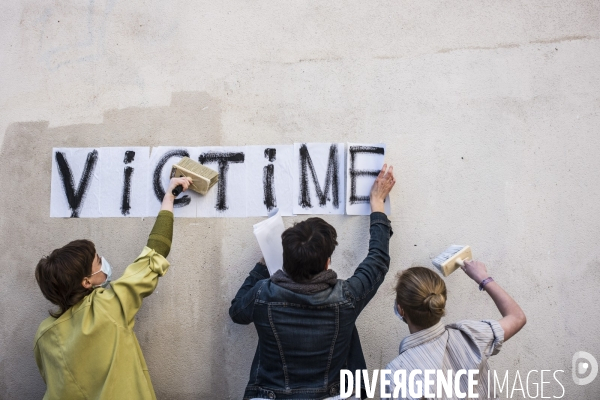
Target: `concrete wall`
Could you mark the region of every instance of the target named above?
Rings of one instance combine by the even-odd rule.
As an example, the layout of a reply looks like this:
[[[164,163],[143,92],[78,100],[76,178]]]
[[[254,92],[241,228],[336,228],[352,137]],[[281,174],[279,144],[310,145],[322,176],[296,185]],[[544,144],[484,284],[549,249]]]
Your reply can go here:
[[[65,1],[23,0],[0,4],[0,141],[0,399],[39,399],[46,389],[33,360],[33,337],[49,306],[36,286],[33,271],[39,257],[75,238],[90,238],[120,273],[141,250],[154,219],[49,219],[51,148],[61,146],[290,144],[296,141],[382,141],[388,144],[390,163],[397,167],[398,183],[392,195],[392,268],[380,291],[358,321],[369,368],[381,368],[396,356],[399,342],[409,331],[392,313],[392,286],[395,273],[414,264],[430,265],[430,259],[451,243],[469,243],[494,277],[522,305],[530,322],[491,362],[494,370],[526,373],[532,369],[565,370],[559,377],[568,398],[600,398],[600,378],[586,386],[576,386],[571,379],[571,355],[581,349],[600,357],[598,290],[600,283],[600,156],[600,3],[596,1],[469,1],[439,2],[395,1],[182,1],[128,0]],[[235,326],[227,316],[229,301],[260,254],[250,226],[261,219],[177,219],[170,270],[138,315],[136,329],[159,399],[241,398],[257,340],[253,326]],[[450,295],[446,320],[500,317],[491,300],[460,272],[446,279]],[[333,268],[345,279],[366,253],[367,217],[326,217],[338,229],[340,245],[333,256]],[[560,396],[561,388],[555,383],[546,386],[545,396]],[[204,249],[199,258],[193,245]],[[287,225],[302,218],[286,218]]]

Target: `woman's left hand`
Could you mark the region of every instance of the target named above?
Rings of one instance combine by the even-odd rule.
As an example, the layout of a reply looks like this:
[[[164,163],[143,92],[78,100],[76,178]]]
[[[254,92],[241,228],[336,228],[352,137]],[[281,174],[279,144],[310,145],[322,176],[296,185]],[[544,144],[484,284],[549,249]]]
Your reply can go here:
[[[371,189],[370,198],[371,212],[385,212],[384,201],[389,194],[396,182],[393,173],[393,166],[390,165],[388,169],[387,164],[384,164]]]

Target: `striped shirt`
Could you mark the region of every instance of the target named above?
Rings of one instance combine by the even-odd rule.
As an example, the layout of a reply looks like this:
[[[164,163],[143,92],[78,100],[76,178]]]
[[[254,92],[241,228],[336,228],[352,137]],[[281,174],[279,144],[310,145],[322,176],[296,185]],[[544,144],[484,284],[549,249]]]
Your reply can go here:
[[[473,391],[481,399],[488,399],[488,357],[498,354],[504,340],[504,331],[496,320],[473,321],[466,320],[445,326],[440,323],[412,334],[403,339],[400,345],[399,356],[389,363],[386,369],[392,370],[391,378],[396,370],[405,370],[407,382],[411,371],[419,369],[423,372],[414,378],[423,382],[425,370],[436,370],[436,374],[431,375],[429,379],[433,380],[434,384],[430,385],[430,392],[436,394],[437,390],[437,382],[436,375],[438,369],[447,377],[447,371],[452,370],[452,383],[457,370],[478,370],[479,374],[473,377],[479,383],[473,387]],[[460,380],[460,391],[468,394],[468,375],[463,375]],[[457,389],[453,387],[451,397],[445,397],[445,391],[442,389],[443,399],[453,399]],[[406,397],[391,397],[395,399],[411,399],[407,384]],[[395,387],[393,381],[388,387],[387,393],[393,393]]]

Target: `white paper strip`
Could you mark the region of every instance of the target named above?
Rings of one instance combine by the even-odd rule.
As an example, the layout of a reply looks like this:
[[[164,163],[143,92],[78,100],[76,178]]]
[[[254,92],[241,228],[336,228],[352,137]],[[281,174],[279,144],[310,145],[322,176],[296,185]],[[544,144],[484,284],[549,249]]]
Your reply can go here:
[[[370,208],[370,191],[375,180],[384,163],[386,145],[382,143],[376,144],[366,144],[348,143],[347,151],[346,176],[347,181],[346,194],[346,214],[351,215],[369,215],[371,211]],[[385,213],[390,216],[391,209],[389,195],[385,201]]]
[[[162,198],[169,184],[170,178],[171,167],[185,156],[197,160],[197,148],[187,147],[154,147],[150,156],[149,171],[147,179],[148,184],[147,191],[147,210],[146,215],[152,217],[156,216],[161,208]],[[180,194],[175,201],[174,208],[174,217],[197,217],[196,207],[198,202],[199,195],[191,191],[187,191]]]
[[[266,216],[271,210],[278,208],[281,216],[293,216],[293,179],[292,175],[293,163],[293,145],[274,145],[272,146],[246,146],[247,180],[247,216]]]
[[[300,214],[344,214],[346,210],[349,215],[365,215],[369,213],[368,196],[375,172],[383,163],[384,144],[349,144],[350,150],[347,157],[343,143],[297,143],[293,145],[226,147],[155,147],[149,155],[148,147],[80,148],[54,148],[52,156],[51,197],[51,217],[89,217],[156,216],[160,209],[163,195],[169,183],[171,167],[183,157],[187,156],[219,172],[219,182],[204,196],[188,190],[176,199],[174,213],[176,217],[239,217],[267,215],[271,209],[278,208],[281,216]],[[386,212],[390,211],[389,198],[386,202]]]
[[[294,158],[296,165],[294,169],[294,205],[293,210],[294,214],[344,214],[345,206],[345,178],[344,174],[345,168],[344,143],[294,143]]]
[[[100,212],[103,217],[141,217],[146,215],[148,188],[149,165],[150,147],[107,147],[100,149],[99,155],[100,199]]]
[[[101,217],[99,193],[100,188],[99,179],[99,165],[100,161],[99,148],[53,148],[52,155],[51,198],[50,217],[73,217],[92,218]]]
[[[247,182],[247,171],[246,152],[245,147],[202,147],[197,149],[200,155],[194,159],[199,161],[204,165],[219,172],[219,182],[204,196],[192,193],[197,199],[197,217],[243,217],[247,216],[246,210],[247,202],[247,196],[246,192]]]

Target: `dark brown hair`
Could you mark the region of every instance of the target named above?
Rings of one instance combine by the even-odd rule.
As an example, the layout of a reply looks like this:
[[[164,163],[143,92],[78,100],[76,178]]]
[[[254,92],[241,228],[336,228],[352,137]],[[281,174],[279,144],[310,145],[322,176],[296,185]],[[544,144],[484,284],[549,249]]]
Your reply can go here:
[[[324,271],[328,260],[337,245],[337,233],[335,228],[319,217],[314,217],[298,223],[284,231],[282,235],[283,255],[283,269],[294,281],[299,282],[307,281],[312,277],[320,272]]]
[[[49,311],[50,315],[57,318],[78,302],[86,295],[90,293],[92,289],[87,289],[82,286],[83,279],[92,274],[92,265],[96,252],[94,244],[87,240],[77,240],[69,243],[63,247],[55,250],[48,256],[41,258],[36,267],[35,276],[38,284],[45,298],[60,308],[56,312]]]
[[[445,312],[445,305],[447,297],[446,287],[444,282],[436,272],[424,267],[413,267],[403,271],[398,275],[396,287],[396,301],[403,309],[411,323],[420,328],[426,329],[438,323]]]

